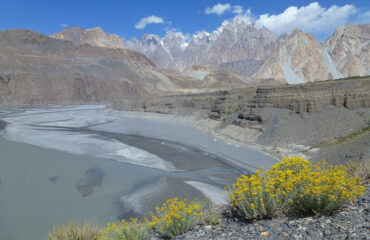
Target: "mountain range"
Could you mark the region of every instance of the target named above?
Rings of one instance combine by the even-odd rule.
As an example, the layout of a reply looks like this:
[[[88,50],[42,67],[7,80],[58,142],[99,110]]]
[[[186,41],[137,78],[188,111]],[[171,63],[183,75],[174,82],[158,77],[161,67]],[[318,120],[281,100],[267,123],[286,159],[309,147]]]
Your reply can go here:
[[[140,39],[127,40],[117,35],[105,33],[100,27],[84,30],[77,27],[71,27],[53,35],[47,36],[33,31],[21,29],[0,31],[0,105],[28,105],[32,104],[109,102],[117,100],[172,93],[191,93],[289,83],[297,83],[366,75],[370,75],[370,24],[362,25],[349,24],[338,28],[326,41],[318,42],[312,34],[296,30],[291,33],[277,37],[266,28],[256,28],[237,19],[220,27],[212,33],[198,32],[187,42],[181,34],[169,32],[162,38],[156,35],[146,34]]]
[[[158,69],[145,55],[122,47],[120,38],[116,35],[105,34],[101,29],[84,30],[76,28],[70,28],[69,33],[73,33],[73,41],[52,38],[33,31],[21,29],[0,31],[0,105],[66,104],[75,103],[110,102],[117,100],[128,99],[152,95],[158,95],[179,92],[201,92],[220,89],[228,89],[248,87],[263,84],[278,84],[279,82],[271,79],[264,81],[248,77],[211,66],[193,66],[182,72]],[[60,33],[59,38],[67,36]]]
[[[210,34],[204,30],[193,35],[187,42],[182,35],[171,31],[167,32],[164,37],[151,34],[145,34],[139,39],[134,38],[127,40],[114,34],[107,34],[100,27],[84,30],[77,27],[70,27],[50,37],[72,41],[75,45],[88,44],[103,47],[130,49],[144,54],[160,69],[169,69],[183,71],[194,65],[211,65],[252,78],[265,79],[274,79],[280,82],[299,83],[330,79],[334,79],[352,76],[370,75],[370,24],[359,25],[349,24],[339,27],[329,38],[322,42],[317,41],[311,33],[305,33],[298,29],[289,34],[284,34],[278,37],[266,28],[259,28],[235,18],[234,20],[221,26]]]

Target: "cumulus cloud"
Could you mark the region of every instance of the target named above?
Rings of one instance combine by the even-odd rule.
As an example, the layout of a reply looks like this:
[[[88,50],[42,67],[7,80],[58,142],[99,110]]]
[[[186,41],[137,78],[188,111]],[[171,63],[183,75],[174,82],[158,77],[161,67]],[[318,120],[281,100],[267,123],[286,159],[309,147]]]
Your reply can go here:
[[[142,18],[139,22],[138,21],[135,25],[135,28],[138,29],[143,29],[145,28],[147,24],[160,24],[164,23],[164,22],[163,18],[153,15]]]
[[[242,14],[243,13],[243,9],[242,6],[238,5],[234,5],[233,7],[233,11],[232,12],[236,14]]]
[[[217,4],[212,7],[208,7],[205,9],[205,13],[208,14],[217,14],[219,16],[225,13],[225,12],[230,10],[231,9],[231,5],[229,3],[223,4],[219,3]]]
[[[321,6],[316,1],[308,5],[300,7],[292,6],[288,8],[280,14],[274,15],[264,14],[259,16],[255,23],[258,28],[264,26],[277,34],[280,34],[286,32],[290,32],[296,28],[298,28],[306,32],[317,33],[319,34],[333,31],[338,26],[346,24],[351,16],[353,16],[356,12],[356,8],[354,5],[350,4],[342,6],[338,6],[334,5],[329,8],[325,8]]]
[[[59,25],[61,26],[59,27],[66,28],[68,27],[68,25],[63,23]]]

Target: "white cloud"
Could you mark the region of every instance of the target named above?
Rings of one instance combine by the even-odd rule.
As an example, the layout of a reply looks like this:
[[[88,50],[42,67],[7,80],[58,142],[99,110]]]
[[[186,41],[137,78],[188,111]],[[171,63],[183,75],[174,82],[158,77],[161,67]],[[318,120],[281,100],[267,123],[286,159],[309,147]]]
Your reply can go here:
[[[231,12],[238,14],[242,14],[243,13],[243,9],[242,6],[238,5],[234,5],[233,7],[233,11]]]
[[[219,16],[223,14],[225,13],[223,12],[229,11],[231,9],[231,5],[229,3],[223,4],[219,3],[217,4],[212,7],[208,7],[205,9],[205,13],[208,14],[217,14]]]
[[[147,24],[160,24],[164,23],[164,22],[163,18],[156,16],[152,15],[143,18],[138,22],[135,24],[135,28],[137,29],[141,29],[145,28]]]
[[[292,6],[288,8],[280,14],[276,15],[262,14],[255,22],[255,24],[258,28],[264,26],[277,34],[280,34],[286,32],[290,32],[296,28],[298,28],[306,32],[317,33],[325,33],[334,31],[335,28],[348,22],[349,18],[356,13],[356,9],[354,5],[345,5],[341,7],[334,5],[327,9],[321,6],[316,1],[308,5],[300,7]]]
[[[69,25],[62,23],[64,24],[60,24],[60,27],[65,28],[69,27],[67,26]]]

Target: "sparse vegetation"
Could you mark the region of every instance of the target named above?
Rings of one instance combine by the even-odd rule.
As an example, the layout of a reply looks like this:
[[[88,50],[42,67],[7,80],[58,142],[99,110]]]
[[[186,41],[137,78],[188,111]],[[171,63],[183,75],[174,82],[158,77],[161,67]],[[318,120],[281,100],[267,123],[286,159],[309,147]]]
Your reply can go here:
[[[343,78],[337,79],[335,80],[348,80],[361,79],[365,79],[370,78],[370,75],[366,75],[368,76],[355,76]]]
[[[351,139],[358,137],[359,137],[370,132],[370,126],[368,126],[356,132],[349,134],[348,135],[336,138],[336,139],[325,144],[325,146],[337,144],[345,141]]]
[[[368,126],[356,132],[343,136],[342,136],[326,142],[324,142],[318,145],[310,147],[309,149],[303,151],[301,152],[305,152],[311,149],[315,148],[319,148],[326,147],[344,142],[348,140],[356,138],[364,135],[370,133],[370,126]]]
[[[205,212],[202,219],[202,224],[211,225],[218,225],[221,221],[222,216],[220,212],[216,207],[214,203],[209,199],[205,203],[205,208],[204,206]]]
[[[361,178],[363,183],[366,184],[370,183],[370,158],[362,160],[358,159],[352,160],[348,162],[347,163],[348,170],[349,172],[352,176]]]
[[[133,218],[129,220],[131,221],[122,220],[118,222],[116,222],[108,223],[106,227],[102,230],[102,234],[96,239],[103,240],[143,240],[147,238],[149,233],[149,227],[147,219],[143,221],[136,219],[138,218]]]
[[[48,240],[96,240],[99,235],[100,235],[100,231],[98,227],[90,224],[89,223],[81,224],[81,225],[74,222],[72,222],[67,225],[63,225],[60,227],[54,227],[52,232],[48,234]]]

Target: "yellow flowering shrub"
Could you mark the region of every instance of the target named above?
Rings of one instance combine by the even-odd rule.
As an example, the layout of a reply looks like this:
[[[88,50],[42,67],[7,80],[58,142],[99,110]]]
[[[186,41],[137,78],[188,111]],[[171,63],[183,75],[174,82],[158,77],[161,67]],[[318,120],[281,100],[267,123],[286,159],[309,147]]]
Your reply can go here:
[[[293,198],[292,210],[305,214],[330,214],[339,209],[347,203],[351,201],[355,201],[359,195],[363,195],[364,190],[365,192],[365,187],[361,185],[361,179],[357,177],[351,177],[348,172],[346,167],[342,166],[332,166],[323,161],[315,165],[309,166],[307,173],[303,175],[299,182],[297,182],[296,190],[294,191]]]
[[[238,214],[247,219],[254,219],[272,217],[276,215],[278,211],[278,205],[273,196],[275,193],[274,188],[267,186],[265,176],[260,173],[262,172],[258,170],[255,174],[249,177],[244,175],[237,179],[236,183],[229,187],[230,196],[232,201],[231,206]]]
[[[149,222],[150,227],[151,226],[164,236],[170,238],[176,235],[184,233],[190,230],[194,226],[199,223],[200,223],[202,214],[202,206],[198,203],[190,202],[192,203],[187,203],[187,200],[179,201],[178,198],[168,199],[161,207],[156,207],[154,213],[150,211],[151,218],[151,222]]]
[[[149,233],[149,228],[147,219],[144,219],[144,221],[141,221],[136,218],[131,218],[130,221],[123,220],[116,222],[108,223],[106,227],[102,230],[101,236],[97,239],[102,240],[143,240],[147,238]]]
[[[231,207],[244,217],[248,219],[257,218],[271,217],[281,212],[307,214],[330,214],[337,210],[350,201],[354,201],[358,196],[363,194],[365,187],[360,185],[360,179],[356,177],[351,177],[344,166],[330,166],[324,161],[317,164],[312,164],[311,162],[300,157],[288,157],[264,173],[258,171],[253,175],[249,177],[243,175],[230,187]]]

